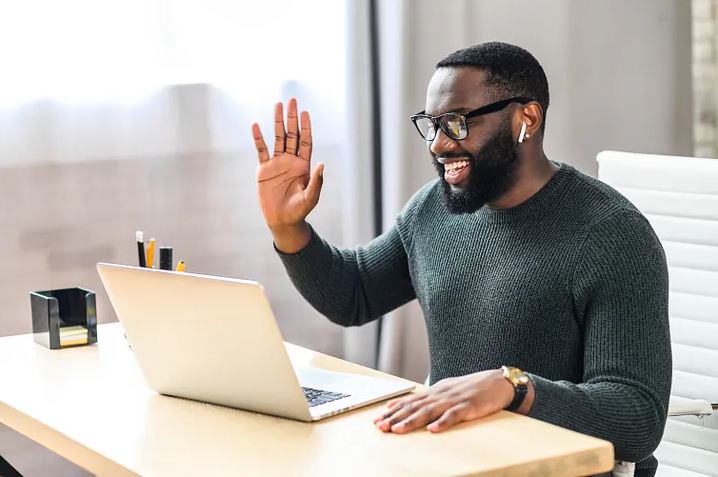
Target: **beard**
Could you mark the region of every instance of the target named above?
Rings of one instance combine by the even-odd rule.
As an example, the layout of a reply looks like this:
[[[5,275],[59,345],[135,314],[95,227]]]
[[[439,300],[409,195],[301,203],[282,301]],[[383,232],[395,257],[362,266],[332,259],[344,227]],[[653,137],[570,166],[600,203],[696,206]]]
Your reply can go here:
[[[496,200],[508,191],[515,182],[515,172],[518,167],[518,148],[514,141],[510,124],[507,119],[502,124],[496,134],[488,141],[477,155],[468,152],[456,153],[456,157],[468,156],[471,163],[467,186],[463,189],[454,189],[444,178],[444,166],[433,156],[433,163],[439,175],[443,188],[445,202],[450,214],[464,214],[476,212],[487,203]],[[449,158],[455,155],[447,154],[442,157]]]

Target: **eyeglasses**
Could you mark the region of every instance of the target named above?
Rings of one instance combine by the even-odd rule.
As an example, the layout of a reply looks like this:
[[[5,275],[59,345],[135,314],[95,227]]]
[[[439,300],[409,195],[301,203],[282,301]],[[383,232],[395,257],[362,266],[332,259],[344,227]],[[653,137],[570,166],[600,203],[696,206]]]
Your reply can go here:
[[[449,112],[436,116],[425,115],[425,111],[412,115],[410,118],[423,139],[433,142],[440,127],[448,137],[457,140],[465,139],[468,135],[467,119],[483,115],[502,110],[510,104],[514,102],[524,104],[535,100],[527,97],[514,97],[489,104],[464,114],[453,112]]]

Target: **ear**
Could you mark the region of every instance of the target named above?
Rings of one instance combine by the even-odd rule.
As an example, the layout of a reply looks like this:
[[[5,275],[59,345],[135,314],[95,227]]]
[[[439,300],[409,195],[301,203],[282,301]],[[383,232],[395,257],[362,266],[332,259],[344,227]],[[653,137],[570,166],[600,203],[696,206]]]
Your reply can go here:
[[[541,125],[543,121],[543,114],[541,106],[537,102],[533,101],[521,106],[514,119],[514,129],[517,142],[521,143],[528,139],[536,136],[540,131]]]

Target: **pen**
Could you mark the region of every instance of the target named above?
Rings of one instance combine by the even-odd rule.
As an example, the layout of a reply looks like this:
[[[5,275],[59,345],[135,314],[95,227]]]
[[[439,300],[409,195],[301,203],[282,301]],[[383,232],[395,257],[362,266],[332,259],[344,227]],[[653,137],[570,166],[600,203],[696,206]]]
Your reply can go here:
[[[172,247],[159,247],[159,268],[163,270],[172,270],[173,259],[172,258]]]
[[[143,231],[136,231],[136,239],[138,252],[139,266],[141,267],[145,267],[147,266],[145,258],[145,252],[143,235]]]
[[[146,261],[147,267],[152,268],[153,268],[154,258],[155,243],[155,239],[151,238],[149,241],[147,248]]]
[[[175,271],[180,272],[184,272],[185,270],[185,263],[183,260],[179,260]]]

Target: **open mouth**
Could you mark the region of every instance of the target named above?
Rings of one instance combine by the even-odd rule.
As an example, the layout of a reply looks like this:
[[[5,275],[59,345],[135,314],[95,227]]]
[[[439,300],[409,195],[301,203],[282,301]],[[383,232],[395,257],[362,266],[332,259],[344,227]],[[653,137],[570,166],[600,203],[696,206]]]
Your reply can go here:
[[[471,169],[471,163],[467,160],[460,160],[456,161],[448,162],[444,164],[444,180],[452,186],[459,186],[467,180]]]

